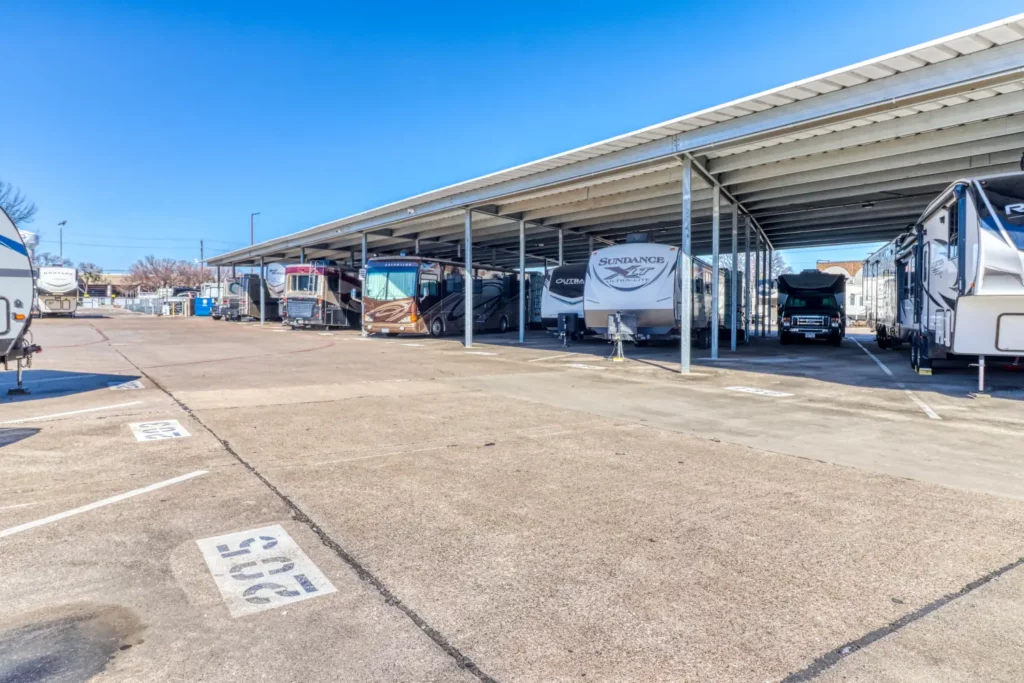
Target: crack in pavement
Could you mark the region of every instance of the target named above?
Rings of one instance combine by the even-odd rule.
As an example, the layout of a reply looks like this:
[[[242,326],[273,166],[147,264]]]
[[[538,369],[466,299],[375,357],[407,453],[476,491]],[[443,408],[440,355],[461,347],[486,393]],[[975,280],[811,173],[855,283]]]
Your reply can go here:
[[[384,599],[387,604],[396,608],[407,617],[444,652],[453,659],[458,667],[471,673],[483,683],[499,683],[496,679],[487,674],[469,657],[463,653],[413,609],[392,592],[380,578],[366,568],[337,542],[289,497],[281,491],[251,464],[237,453],[225,438],[221,437],[170,391],[126,356],[118,349],[113,349],[140,373],[152,382],[154,386],[167,395],[186,413],[221,444],[223,448],[239,462],[246,470],[257,478],[289,508],[295,520],[305,525],[318,537],[322,544],[331,550],[356,573],[360,579],[370,584]]]
[[[950,603],[967,595],[995,579],[1024,564],[1024,556],[967,584],[958,591],[941,597],[883,627],[874,630],[857,639],[848,642],[816,659],[803,669],[788,675],[780,683],[800,683],[811,680],[838,664],[841,660],[883,638],[902,629]]]

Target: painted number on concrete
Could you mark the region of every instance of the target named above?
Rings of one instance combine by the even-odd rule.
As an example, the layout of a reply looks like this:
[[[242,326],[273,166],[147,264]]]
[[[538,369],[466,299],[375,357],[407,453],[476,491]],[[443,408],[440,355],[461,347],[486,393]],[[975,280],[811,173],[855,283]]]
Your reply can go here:
[[[752,387],[740,386],[725,387],[728,390],[765,396],[774,397],[788,397],[793,395],[793,394]]]
[[[145,388],[140,380],[130,380],[132,381],[120,382],[108,382],[107,384],[109,389],[114,390],[137,390]]]
[[[335,588],[291,538],[279,524],[200,540],[197,543],[231,614],[235,618],[335,592]]]
[[[138,442],[190,437],[192,435],[181,426],[177,420],[163,420],[128,424],[136,438]]]

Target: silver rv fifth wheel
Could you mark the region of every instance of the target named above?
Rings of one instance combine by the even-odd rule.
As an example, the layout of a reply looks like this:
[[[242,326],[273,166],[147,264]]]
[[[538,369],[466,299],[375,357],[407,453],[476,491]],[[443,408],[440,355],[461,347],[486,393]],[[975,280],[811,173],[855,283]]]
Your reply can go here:
[[[8,393],[24,392],[21,386],[21,372],[23,364],[30,364],[32,355],[41,349],[31,342],[29,330],[31,323],[31,312],[34,290],[32,268],[28,252],[20,234],[7,214],[0,208],[0,360],[7,371],[10,361],[17,364],[18,386]]]
[[[871,317],[881,346],[896,345],[905,340],[911,344],[913,368],[925,372],[931,371],[932,361],[952,355],[980,356],[982,368],[985,356],[1024,356],[1024,172],[984,177],[966,178],[951,185],[930,205],[910,232],[900,237],[868,259],[867,287],[873,292]]]
[[[678,274],[680,255],[679,248],[653,243],[628,243],[597,250],[591,255],[585,279],[584,292],[584,308],[586,327],[594,330],[598,336],[608,336],[608,316],[617,313],[636,315],[637,333],[634,337],[639,341],[679,338],[680,284]],[[693,337],[700,348],[709,348],[711,341],[711,266],[693,258],[692,319],[691,328]]]
[[[38,275],[36,283],[40,316],[55,315],[65,315],[73,318],[77,309],[79,295],[78,274],[76,268],[56,267],[41,267],[38,271]]]

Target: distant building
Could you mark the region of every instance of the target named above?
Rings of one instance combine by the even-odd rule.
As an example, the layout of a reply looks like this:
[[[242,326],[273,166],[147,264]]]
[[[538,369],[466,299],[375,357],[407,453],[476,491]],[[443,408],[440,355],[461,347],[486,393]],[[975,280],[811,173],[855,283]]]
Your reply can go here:
[[[133,296],[138,288],[128,283],[128,275],[122,274],[112,274],[102,273],[99,282],[86,284],[83,288],[83,292],[87,297],[102,298]]]
[[[862,283],[862,261],[817,261],[817,271],[833,274],[841,274],[846,276],[846,304],[847,316],[850,321],[864,321],[866,314]]]

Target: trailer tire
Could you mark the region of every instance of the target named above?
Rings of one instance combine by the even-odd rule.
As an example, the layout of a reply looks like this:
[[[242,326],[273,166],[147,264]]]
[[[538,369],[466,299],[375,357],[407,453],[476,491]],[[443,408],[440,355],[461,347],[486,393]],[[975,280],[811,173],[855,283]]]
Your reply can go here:
[[[698,348],[703,349],[711,349],[711,333],[709,329],[703,329],[698,332],[697,341]]]
[[[789,334],[785,332],[780,332],[779,337],[780,341],[780,345],[790,345],[791,341]]]
[[[830,340],[831,344],[836,347],[841,347],[842,343],[843,335],[839,334],[835,334]]]
[[[508,317],[503,315],[499,321],[499,332],[504,333],[508,332],[510,326],[509,323]]]
[[[431,322],[429,327],[429,331],[431,335],[435,337],[439,337],[443,336],[444,332],[444,325],[443,320],[439,317],[435,317]]]
[[[916,332],[910,338],[911,348],[910,361],[912,370],[917,371],[919,367],[919,347]]]

